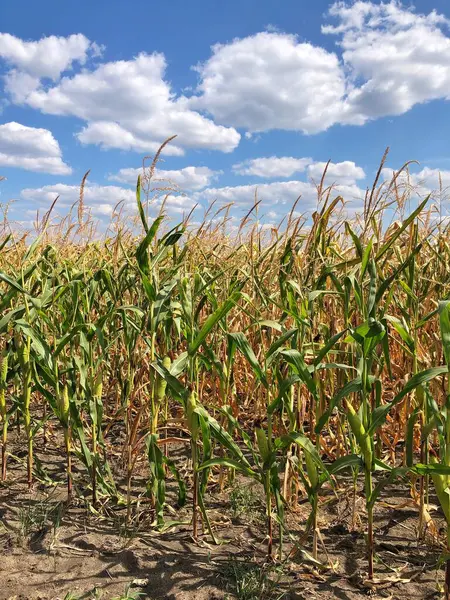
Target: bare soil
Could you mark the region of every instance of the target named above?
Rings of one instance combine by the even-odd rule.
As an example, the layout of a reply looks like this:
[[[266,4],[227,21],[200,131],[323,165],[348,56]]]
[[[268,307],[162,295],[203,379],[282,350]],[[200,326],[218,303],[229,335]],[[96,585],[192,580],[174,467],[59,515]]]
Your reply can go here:
[[[205,503],[219,544],[215,546],[205,532],[196,543],[191,537],[189,500],[183,509],[176,508],[176,490],[169,490],[168,518],[183,522],[160,533],[151,525],[154,518],[150,505],[144,496],[146,465],[137,465],[134,493],[142,498],[136,506],[132,527],[125,527],[125,508],[106,504],[97,511],[90,509],[87,500],[74,499],[68,505],[64,481],[64,459],[53,447],[37,449],[40,478],[29,492],[25,480],[24,458],[13,446],[7,481],[0,485],[0,600],[103,599],[123,598],[125,587],[129,586],[129,596],[153,600],[286,599],[355,600],[368,597],[412,600],[439,598],[444,573],[439,563],[442,545],[430,529],[427,541],[417,541],[418,511],[411,499],[407,484],[389,486],[376,506],[375,515],[376,563],[376,584],[369,584],[366,580],[364,500],[358,492],[356,528],[352,530],[352,481],[344,481],[337,493],[326,492],[320,507],[320,527],[323,543],[320,548],[320,558],[325,566],[319,569],[300,552],[295,552],[291,540],[300,540],[309,513],[308,501],[301,501],[295,512],[287,511],[291,539],[286,538],[284,560],[265,566],[266,544],[261,489],[252,491],[253,506],[230,506],[230,488],[220,492],[217,484],[211,484]],[[78,494],[89,494],[86,474],[80,466],[75,478]],[[431,511],[438,534],[443,522],[437,511]],[[251,483],[241,478],[234,486],[249,489]],[[120,460],[117,456],[117,464],[112,463],[116,475],[121,473]],[[311,536],[302,547],[311,552]],[[58,485],[51,485],[51,479],[58,481]]]

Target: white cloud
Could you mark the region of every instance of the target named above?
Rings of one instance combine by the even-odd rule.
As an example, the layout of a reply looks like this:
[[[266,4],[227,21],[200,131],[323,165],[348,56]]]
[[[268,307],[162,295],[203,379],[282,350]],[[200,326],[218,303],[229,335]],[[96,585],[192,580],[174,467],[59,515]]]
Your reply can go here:
[[[154,175],[154,181],[156,185],[169,185],[174,184],[182,191],[186,191],[199,190],[209,185],[221,172],[211,170],[207,167],[199,167],[190,166],[177,170],[170,170],[156,169]],[[138,175],[142,175],[142,168],[122,168],[119,172],[108,177],[108,180],[135,185],[137,180]]]
[[[250,159],[237,164],[233,165],[233,171],[240,175],[254,176],[264,178],[285,177],[287,178],[296,173],[303,172],[307,166],[313,162],[311,158],[278,157],[273,156],[269,157],[263,157],[254,159]]]
[[[234,205],[228,219],[234,223],[239,223],[239,219],[249,210],[256,200],[261,201],[258,210],[258,217],[265,222],[281,222],[290,212],[296,202],[294,217],[304,215],[307,220],[317,208],[318,200],[316,187],[312,182],[291,180],[265,183],[258,186],[252,185],[233,186],[210,188],[191,192],[189,196],[178,194],[172,194],[164,200],[164,212],[175,221],[180,220],[195,208],[200,212],[214,202],[215,211],[228,204]],[[125,216],[136,216],[135,190],[113,185],[100,185],[87,183],[84,190],[84,204],[92,215],[101,219],[110,218],[116,205],[120,204],[120,208]],[[22,190],[21,199],[29,210],[34,206],[43,212],[58,195],[56,210],[66,214],[68,209],[79,200],[80,186],[60,184]],[[335,187],[335,196],[342,195],[346,205],[339,205],[335,211],[343,210],[345,215],[350,216],[361,209],[365,192],[356,185],[341,184]],[[161,208],[163,197],[159,196],[150,206],[150,214],[154,216]]]
[[[175,214],[180,215],[189,213],[197,204],[201,204],[194,198],[192,198],[185,196],[175,195],[171,195],[165,199],[164,205],[165,211],[169,214]],[[158,208],[161,204],[161,200],[160,198],[156,204]]]
[[[198,87],[199,97],[190,99],[192,106],[208,110],[219,122],[236,127],[242,127],[252,132],[274,129],[298,130],[308,133],[314,133],[325,129],[336,122],[338,109],[345,93],[345,78],[337,56],[322,48],[301,42],[293,35],[263,32],[252,36],[235,40],[228,44],[218,44],[212,47],[212,56],[203,64],[196,67],[201,79]]]
[[[290,211],[294,203],[300,197],[296,207],[297,212],[310,214],[316,208],[318,200],[316,187],[312,183],[303,181],[285,181],[281,182],[274,182],[255,185],[230,186],[219,188],[209,188],[191,195],[194,201],[210,203],[217,200],[218,206],[232,203],[238,208],[248,210],[257,200],[261,202],[259,210],[271,215],[277,215],[280,219]],[[340,185],[335,188],[336,195],[340,193],[349,204],[349,208],[353,210],[360,206],[365,193],[355,185]]]
[[[89,51],[97,53],[99,49],[97,45],[93,44],[82,34],[74,34],[66,38],[54,36],[44,37],[37,41],[25,41],[7,33],[0,33],[0,55],[6,62],[22,71],[39,78],[46,78],[57,79],[61,73],[71,67],[74,61],[85,64]]]
[[[112,185],[103,186],[96,184],[87,183],[84,188],[83,200],[86,209],[90,210],[91,214],[98,217],[111,216],[116,206],[128,215],[136,213],[136,198],[134,190]],[[31,203],[42,209],[42,205],[48,205],[59,196],[56,210],[61,209],[65,212],[79,200],[80,194],[80,185],[53,184],[37,188],[27,188],[22,190],[21,199],[29,204]],[[176,196],[170,195],[165,202],[165,213],[170,214],[180,214],[189,212],[196,203],[193,199],[182,196]],[[155,212],[161,206],[162,198],[159,199],[150,205]]]
[[[11,97],[14,102],[19,104],[32,92],[40,86],[40,79],[28,73],[14,69],[12,69],[4,76],[5,86],[5,90]]]
[[[328,186],[334,183],[344,185],[351,185],[360,180],[365,179],[366,175],[363,169],[355,164],[353,161],[342,161],[344,162],[334,163],[330,162],[327,169],[325,181]],[[308,175],[317,183],[319,183],[322,177],[327,164],[324,162],[316,162],[307,166]]]
[[[10,122],[0,126],[0,166],[7,167],[16,167],[28,170],[53,174],[66,175],[73,171],[62,159],[60,146],[49,130],[38,128],[28,127],[15,122]]]
[[[412,206],[419,201],[424,199],[428,196],[430,196],[426,209],[431,211],[431,220],[435,223],[440,222],[441,224],[450,219],[450,170],[442,170],[435,168],[425,167],[415,173],[413,164],[409,169],[404,169],[400,172],[389,167],[385,167],[382,171],[382,176],[386,184],[385,190],[394,188],[393,177],[396,176],[395,180],[395,184],[399,194],[412,201]],[[400,203],[400,208],[411,206],[410,204],[404,201]]]
[[[186,87],[182,95],[177,94],[167,80],[165,56],[159,53],[141,53],[132,59],[100,63],[96,68],[87,62],[99,53],[99,48],[81,34],[64,37],[51,36],[37,41],[25,41],[8,34],[0,34],[0,60],[6,63],[5,89],[11,100],[50,114],[72,116],[84,122],[78,137],[81,143],[153,154],[167,137],[177,134],[176,140],[166,148],[165,153],[181,155],[188,148],[213,149],[229,153],[236,148],[241,137],[236,128],[242,128],[244,136],[256,139],[255,133],[276,129],[300,131],[306,134],[318,133],[336,124],[359,125],[383,116],[403,114],[416,105],[437,99],[450,100],[450,21],[433,10],[423,15],[395,1],[381,2],[355,0],[351,2],[335,2],[330,8],[322,31],[336,39],[336,53],[301,40],[296,36],[272,30],[213,46],[209,59],[195,67],[200,78],[193,96]],[[300,171],[290,169],[286,164],[273,171],[273,177],[290,177]],[[236,168],[263,177],[256,164],[242,164]],[[76,65],[79,72],[68,73]]]
[[[72,67],[73,63],[85,64],[89,56],[98,56],[101,50],[97,44],[91,42],[83,34],[74,34],[67,37],[55,36],[44,37],[37,41],[25,41],[7,33],[0,33],[0,58],[11,67],[5,76],[5,88],[15,102],[22,102],[30,93],[38,88],[42,79],[48,78],[54,81],[58,80],[61,74]]]
[[[249,207],[257,200],[270,204],[272,208],[276,205],[282,205],[291,204],[301,195],[303,199],[301,204],[305,205],[305,209],[311,209],[314,205],[314,199],[317,195],[316,191],[310,183],[299,181],[285,181],[281,182],[264,183],[257,186],[252,185],[229,186],[218,188],[209,188],[196,194],[193,198],[202,198],[209,202],[217,201],[221,204],[233,203],[237,206]]]
[[[44,202],[51,203],[59,195],[58,206],[70,207],[73,204],[78,201],[80,194],[80,186],[59,183],[52,185],[48,185],[38,188],[27,188],[21,191],[21,198],[29,202],[40,203]],[[113,207],[120,202],[124,201],[125,205],[135,205],[135,191],[117,186],[103,186],[95,184],[86,184],[84,190],[84,201],[87,206],[101,206],[107,205]]]
[[[446,170],[434,169],[426,167],[413,176],[417,182],[419,182],[430,190],[433,191],[448,191],[450,188],[450,171]]]
[[[113,213],[114,207],[110,204],[106,204],[102,203],[102,204],[92,206],[91,208],[91,212],[92,214],[100,217],[103,216],[111,216]]]
[[[277,157],[273,156],[246,160],[246,161],[233,165],[234,172],[240,175],[253,176],[264,178],[274,178],[278,177],[287,178],[294,174],[307,171],[307,175],[317,183],[319,182],[324,172],[327,162],[317,162],[310,158]],[[333,184],[352,185],[358,180],[364,179],[366,175],[363,169],[350,160],[338,163],[330,162],[327,169],[326,179],[327,185]]]
[[[426,15],[417,13],[396,1],[376,3],[357,0],[353,2],[336,2],[331,6],[328,16],[333,23],[322,26],[323,33],[337,36],[337,46],[342,54],[342,59],[323,48],[299,41],[297,37],[283,33],[265,32],[212,47],[212,57],[197,67],[200,77],[196,98],[191,99],[191,105],[209,111],[219,123],[244,128],[251,132],[276,129],[297,130],[310,135],[322,131],[336,124],[360,125],[382,116],[403,114],[415,105],[433,100],[450,98],[450,38],[445,30],[450,21],[433,10]]]
[[[450,191],[450,171],[437,169],[428,167],[425,167],[417,172],[411,172],[405,169],[399,173],[396,178],[396,183],[398,187],[406,188],[420,196],[431,194],[434,196],[441,193],[448,198]],[[382,171],[383,179],[388,182],[392,180],[397,171],[389,167],[385,167]]]
[[[218,125],[201,114],[190,109],[187,99],[183,96],[176,97],[169,84],[165,80],[166,61],[162,54],[154,53],[150,55],[141,52],[135,59],[104,63],[93,70],[86,69],[70,77],[63,77],[58,84],[48,88],[41,85],[36,86],[36,80],[30,79],[30,71],[9,73],[9,82],[13,81],[13,98],[45,113],[57,115],[75,116],[87,123],[78,135],[80,142],[88,144],[97,144],[105,148],[116,148],[153,153],[165,139],[175,134],[179,136],[174,143],[166,147],[166,153],[182,154],[185,147],[214,149],[226,152],[232,151],[239,144],[240,134],[234,129]]]
[[[344,2],[336,2],[329,11],[330,16],[337,19],[337,24],[324,26],[322,32],[341,36],[339,44],[343,52],[343,60],[349,76],[349,87],[344,109],[340,121],[344,123],[363,124],[368,120],[387,115],[403,114],[415,105],[435,99],[448,99],[450,95],[450,39],[443,30],[450,22],[434,10],[426,15],[419,14],[395,1],[379,4],[358,1],[351,4]]]
[[[144,136],[139,136],[117,123],[112,121],[100,121],[87,124],[77,135],[78,140],[83,144],[89,144],[98,145],[105,149],[110,149],[114,148],[145,153],[155,154],[161,145],[161,141],[153,141],[148,139]],[[164,155],[181,156],[185,153],[183,149],[171,143],[164,148]]]

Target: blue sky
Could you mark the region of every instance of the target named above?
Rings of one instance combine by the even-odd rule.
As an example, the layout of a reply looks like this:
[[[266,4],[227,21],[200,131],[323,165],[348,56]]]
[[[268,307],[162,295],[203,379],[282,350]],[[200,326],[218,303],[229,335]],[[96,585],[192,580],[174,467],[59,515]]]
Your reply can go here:
[[[4,205],[14,199],[9,215],[27,228],[37,208],[43,213],[58,194],[57,214],[63,215],[76,199],[82,175],[91,168],[85,198],[94,215],[106,223],[116,203],[123,200],[128,210],[133,211],[132,187],[144,155],[151,155],[168,135],[178,134],[159,166],[158,178],[175,182],[184,194],[173,193],[166,208],[177,219],[197,204],[202,208],[217,199],[217,206],[235,201],[232,216],[244,216],[253,201],[256,186],[261,202],[261,210],[268,222],[278,222],[300,195],[298,211],[310,214],[315,204],[314,186],[326,161],[331,160],[328,180],[348,199],[350,208],[357,210],[387,145],[391,150],[384,177],[410,159],[421,163],[412,168],[411,183],[422,193],[438,188],[438,171],[445,186],[450,184],[450,156],[447,149],[450,130],[450,7],[445,0],[416,0],[415,4],[395,2],[349,2],[274,0],[206,0],[153,2],[141,0],[62,3],[55,0],[18,0],[2,5],[0,40],[0,174],[7,179],[0,184],[0,202]]]

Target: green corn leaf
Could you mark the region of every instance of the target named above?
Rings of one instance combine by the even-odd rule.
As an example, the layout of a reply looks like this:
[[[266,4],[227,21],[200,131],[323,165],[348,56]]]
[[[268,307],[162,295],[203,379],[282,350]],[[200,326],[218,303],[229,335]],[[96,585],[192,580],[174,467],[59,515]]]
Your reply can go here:
[[[4,249],[12,237],[12,234],[10,233],[4,238],[0,244],[0,252]]]
[[[277,396],[266,409],[269,415],[273,414],[280,407],[288,392],[293,385],[298,382],[303,382],[299,375],[294,375],[282,380],[279,388],[279,392]]]
[[[362,258],[361,265],[361,280],[362,280],[365,274],[369,264],[372,249],[373,245],[374,238],[373,235],[364,251]]]
[[[241,295],[240,290],[236,290],[218,309],[207,318],[200,331],[188,349],[188,353],[191,357],[196,353],[198,349],[204,342],[208,335],[215,326],[237,303]]]
[[[413,466],[414,456],[413,452],[414,440],[414,430],[418,417],[420,413],[420,409],[416,407],[410,416],[408,420],[406,438],[405,442],[406,448],[406,466],[411,467]]]
[[[398,278],[401,272],[403,272],[414,260],[415,256],[419,253],[422,248],[422,244],[418,244],[408,256],[404,262],[398,267],[394,271],[391,276],[384,280],[378,289],[376,293],[376,297],[375,301],[377,306],[385,292],[387,291]]]
[[[357,253],[359,259],[362,259],[363,255],[363,250],[361,242],[359,238],[355,232],[352,229],[349,223],[346,220],[345,225],[345,227],[346,231],[351,237],[354,243]]]
[[[20,307],[11,310],[5,315],[0,320],[0,334],[4,333],[12,321],[13,325],[16,318],[18,320],[22,318],[26,310],[25,307]]]
[[[282,329],[282,325],[279,322],[271,320],[263,320],[255,323],[254,326],[264,327],[271,328],[281,333],[283,328]]]
[[[293,335],[297,333],[298,329],[297,328],[293,328],[283,333],[276,341],[272,343],[272,344],[267,352],[265,357],[267,365],[269,366],[273,360],[278,351]]]
[[[268,441],[265,432],[261,428],[257,427],[255,431],[259,452],[263,463],[265,463],[269,460],[270,452]]]
[[[165,215],[159,215],[153,222],[150,228],[145,231],[147,231],[146,235],[139,245],[136,251],[136,257],[139,268],[142,273],[148,278],[150,274],[150,265],[148,253],[148,249],[156,235],[160,225]]]
[[[446,363],[448,368],[450,369],[450,300],[446,300],[439,303],[439,317],[441,336],[443,347],[444,354]]]
[[[266,388],[268,387],[268,383],[265,375],[263,371],[245,334],[241,332],[235,333],[228,333],[227,335],[229,342],[235,346],[244,356],[247,360],[253,369],[256,375]]]
[[[299,351],[294,349],[290,349],[288,350],[282,350],[280,354],[299,376],[302,381],[307,387],[314,398],[318,396],[316,383],[309,371],[303,357]]]
[[[337,407],[344,398],[353,393],[359,392],[362,390],[362,386],[361,377],[357,377],[344,385],[330,401],[328,409],[323,413],[315,427],[315,432],[319,434],[327,422],[335,408]]]
[[[200,464],[198,468],[199,471],[206,469],[209,469],[214,466],[218,466],[229,467],[242,472],[252,478],[260,480],[260,475],[245,464],[237,460],[229,458],[214,458]]]
[[[404,387],[394,398],[394,400],[387,404],[376,408],[372,415],[372,421],[369,429],[369,433],[372,434],[380,427],[384,424],[387,416],[392,408],[400,402],[403,398],[417,387],[426,383],[439,376],[444,374],[448,371],[447,367],[434,367],[418,373],[411,378]]]
[[[441,463],[435,462],[437,463],[424,464],[416,463],[410,470],[420,475],[434,475],[434,474],[450,476],[450,466]]]
[[[162,527],[164,524],[164,510],[166,494],[165,477],[163,454],[157,443],[158,439],[156,434],[152,434],[146,438],[148,460],[150,468],[150,486],[155,503],[155,507],[156,519],[158,527]]]
[[[333,462],[332,464],[327,467],[330,475],[333,475],[338,472],[345,469],[358,467],[359,468],[363,467],[363,463],[360,456],[356,454],[349,454],[349,455],[341,457]]]
[[[7,275],[4,273],[0,271],[0,280],[5,282],[15,290],[28,296],[30,295],[18,282],[12,279]]]
[[[330,338],[326,344],[321,348],[314,359],[313,364],[318,365],[323,359],[326,356],[339,340],[348,330],[344,329],[343,331],[339,332]]]
[[[414,352],[414,347],[415,345],[414,340],[410,334],[408,328],[406,324],[396,317],[389,315],[384,315],[384,319],[390,322],[393,327],[397,332],[401,338],[406,344],[408,348],[411,352]]]
[[[246,467],[251,468],[251,466],[245,457],[242,451],[229,434],[203,407],[197,405],[195,412],[203,417],[208,422],[212,436],[228,450],[233,455],[234,459],[246,466]]]
[[[9,284],[12,289],[6,293],[0,301],[0,311],[1,311],[8,307],[18,291],[22,292],[24,282],[28,281],[35,272],[40,262],[46,258],[45,253],[38,261],[31,265],[19,279],[14,281],[14,285]],[[4,274],[8,279],[7,283],[11,281],[9,277]],[[28,292],[25,291],[25,294],[29,296]],[[22,289],[18,289],[19,286]]]
[[[171,389],[175,396],[179,398],[185,403],[188,395],[188,390],[179,382],[177,378],[170,373],[163,365],[162,363],[158,363],[154,362],[151,366],[159,375],[165,379],[170,389]]]
[[[50,371],[53,367],[53,363],[52,354],[50,349],[45,341],[37,330],[33,328],[30,324],[23,320],[15,320],[15,326],[19,328],[25,335],[27,337],[31,339],[31,347],[40,361],[41,359]]]
[[[409,393],[417,387],[426,383],[441,375],[445,374],[447,371],[447,367],[434,367],[420,372],[415,375],[409,380],[405,386],[402,391],[397,394],[391,404],[394,406],[399,402]]]
[[[143,226],[146,233],[148,233],[149,230],[144,210],[141,199],[141,175],[138,175],[136,189],[136,203],[137,201],[138,210],[141,220]]]
[[[301,433],[296,432],[292,432],[277,439],[277,446],[284,448],[288,447],[293,444],[296,444],[306,452],[308,452],[312,460],[322,473],[328,475],[328,471],[320,457],[316,448],[310,439]]]

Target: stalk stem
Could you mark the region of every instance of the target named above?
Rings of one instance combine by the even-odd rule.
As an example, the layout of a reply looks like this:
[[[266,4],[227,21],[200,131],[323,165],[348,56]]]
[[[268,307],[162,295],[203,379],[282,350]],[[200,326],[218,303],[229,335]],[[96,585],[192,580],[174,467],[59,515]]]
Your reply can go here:
[[[374,574],[374,546],[373,523],[373,504],[371,500],[372,490],[372,472],[366,465],[365,476],[365,488],[367,506],[368,524],[367,550],[368,556],[368,579],[372,581]]]
[[[192,516],[193,534],[194,539],[197,540],[198,536],[198,491],[199,493],[198,486],[199,482],[198,478],[197,463],[197,448],[195,440],[192,440],[192,452],[193,474],[193,512]]]
[[[318,556],[318,498],[316,493],[314,498],[313,507],[313,558],[317,560]]]
[[[2,451],[2,465],[1,469],[2,473],[2,481],[6,481],[7,469],[7,424],[5,421],[3,424],[3,428]]]
[[[266,474],[266,504],[267,512],[268,534],[268,559],[271,560],[273,556],[273,532],[272,509],[271,493],[270,484],[270,470]]]

